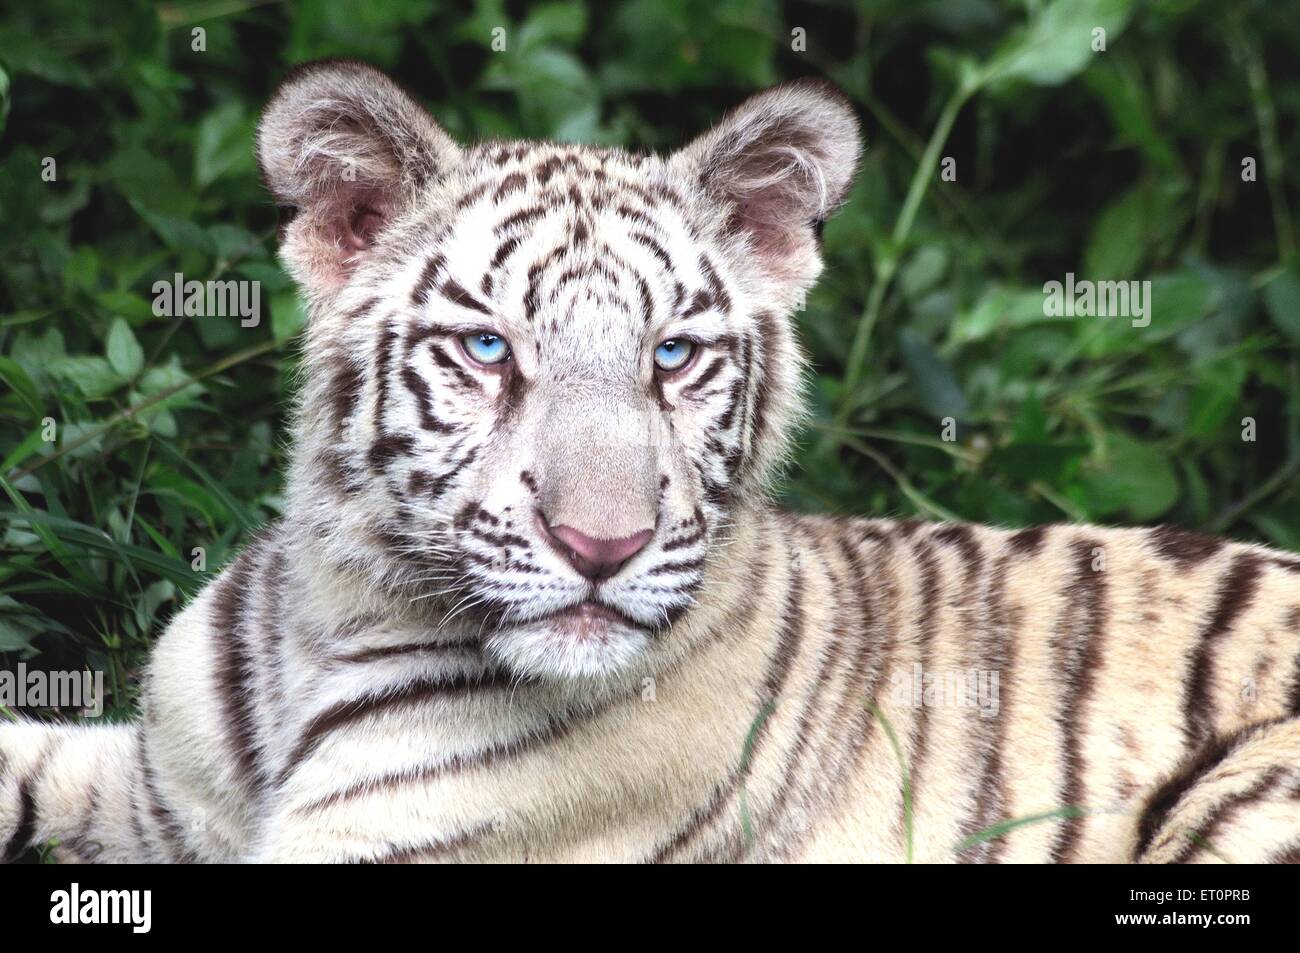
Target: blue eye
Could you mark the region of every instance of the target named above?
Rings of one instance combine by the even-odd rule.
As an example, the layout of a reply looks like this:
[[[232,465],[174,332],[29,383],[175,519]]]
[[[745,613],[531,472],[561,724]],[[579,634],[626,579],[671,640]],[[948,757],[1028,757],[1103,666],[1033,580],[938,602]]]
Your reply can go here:
[[[659,344],[654,353],[655,364],[661,370],[670,372],[682,369],[690,360],[694,353],[696,346],[694,342],[684,339],[668,339]]]
[[[508,344],[498,335],[488,332],[477,332],[460,337],[460,342],[466,353],[475,361],[484,365],[491,365],[503,363],[510,357],[510,349]]]

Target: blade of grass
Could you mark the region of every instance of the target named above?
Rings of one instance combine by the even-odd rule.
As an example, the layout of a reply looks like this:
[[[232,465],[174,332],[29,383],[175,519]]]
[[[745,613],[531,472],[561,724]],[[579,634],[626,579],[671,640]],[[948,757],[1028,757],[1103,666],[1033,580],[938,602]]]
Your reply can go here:
[[[913,862],[914,849],[912,792],[909,773],[901,746],[891,724],[880,708],[871,702],[867,707],[881,723],[896,756],[902,773],[903,802],[905,842],[905,863],[909,864]]]
[[[254,529],[260,524],[245,509],[241,503],[232,495],[208,472],[165,440],[158,439],[158,445],[171,460],[193,472],[198,478],[229,511],[246,533]]]
[[[737,775],[742,779],[739,789],[739,797],[742,831],[747,851],[752,848],[754,840],[752,821],[748,806],[746,786],[743,779],[747,776],[752,755],[758,734],[775,707],[775,702],[769,701],[760,711],[752,723],[743,748]]]
[[[1076,806],[1067,806],[1042,813],[1000,822],[973,834],[959,842],[954,849],[954,854],[960,854],[972,847],[1004,836],[1014,830],[1027,826],[1051,820],[1081,817],[1087,815],[1087,809]]]

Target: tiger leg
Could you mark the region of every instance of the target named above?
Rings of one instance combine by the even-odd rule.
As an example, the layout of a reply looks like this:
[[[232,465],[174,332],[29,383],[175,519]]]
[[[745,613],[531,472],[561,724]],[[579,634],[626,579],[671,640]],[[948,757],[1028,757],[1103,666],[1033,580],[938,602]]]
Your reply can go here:
[[[30,847],[52,843],[54,856],[61,862],[127,861],[138,858],[132,820],[133,801],[130,781],[137,728],[128,725],[52,726],[34,722],[0,723],[0,862],[13,862]]]
[[[1139,823],[1132,858],[1141,863],[1300,862],[1300,717],[1254,725],[1218,740],[1158,788],[1147,802]]]

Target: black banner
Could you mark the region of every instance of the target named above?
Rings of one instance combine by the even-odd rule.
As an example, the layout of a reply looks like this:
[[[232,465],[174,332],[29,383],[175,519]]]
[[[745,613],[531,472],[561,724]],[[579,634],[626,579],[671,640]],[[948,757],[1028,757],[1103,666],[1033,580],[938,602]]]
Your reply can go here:
[[[802,867],[736,871],[600,871],[596,881],[589,869],[550,870],[541,879],[531,869],[446,868],[389,872],[319,867],[94,867],[26,866],[9,868],[0,883],[4,921],[11,941],[35,932],[54,938],[127,942],[256,938],[338,939],[340,930],[375,930],[396,938],[417,930],[433,944],[445,942],[437,933],[491,924],[497,943],[517,924],[520,937],[540,942],[561,940],[565,926],[583,933],[587,917],[617,918],[653,937],[657,924],[681,940],[684,924],[700,924],[708,934],[746,933],[775,918],[782,932],[797,929],[804,938],[850,933],[868,944],[880,929],[881,942],[951,940],[981,944],[996,939],[1052,940],[1134,936],[1182,943],[1194,935],[1221,944],[1295,928],[1297,892],[1294,874],[1284,868],[1036,867],[961,868]]]

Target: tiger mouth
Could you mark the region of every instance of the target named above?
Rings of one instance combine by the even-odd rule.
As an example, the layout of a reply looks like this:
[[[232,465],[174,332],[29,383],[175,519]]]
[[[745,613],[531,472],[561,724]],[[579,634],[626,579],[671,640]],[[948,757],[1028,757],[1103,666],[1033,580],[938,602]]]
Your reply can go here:
[[[619,625],[633,629],[642,629],[642,625],[623,611],[598,601],[589,599],[545,615],[537,621],[579,638],[607,635],[612,627]]]

